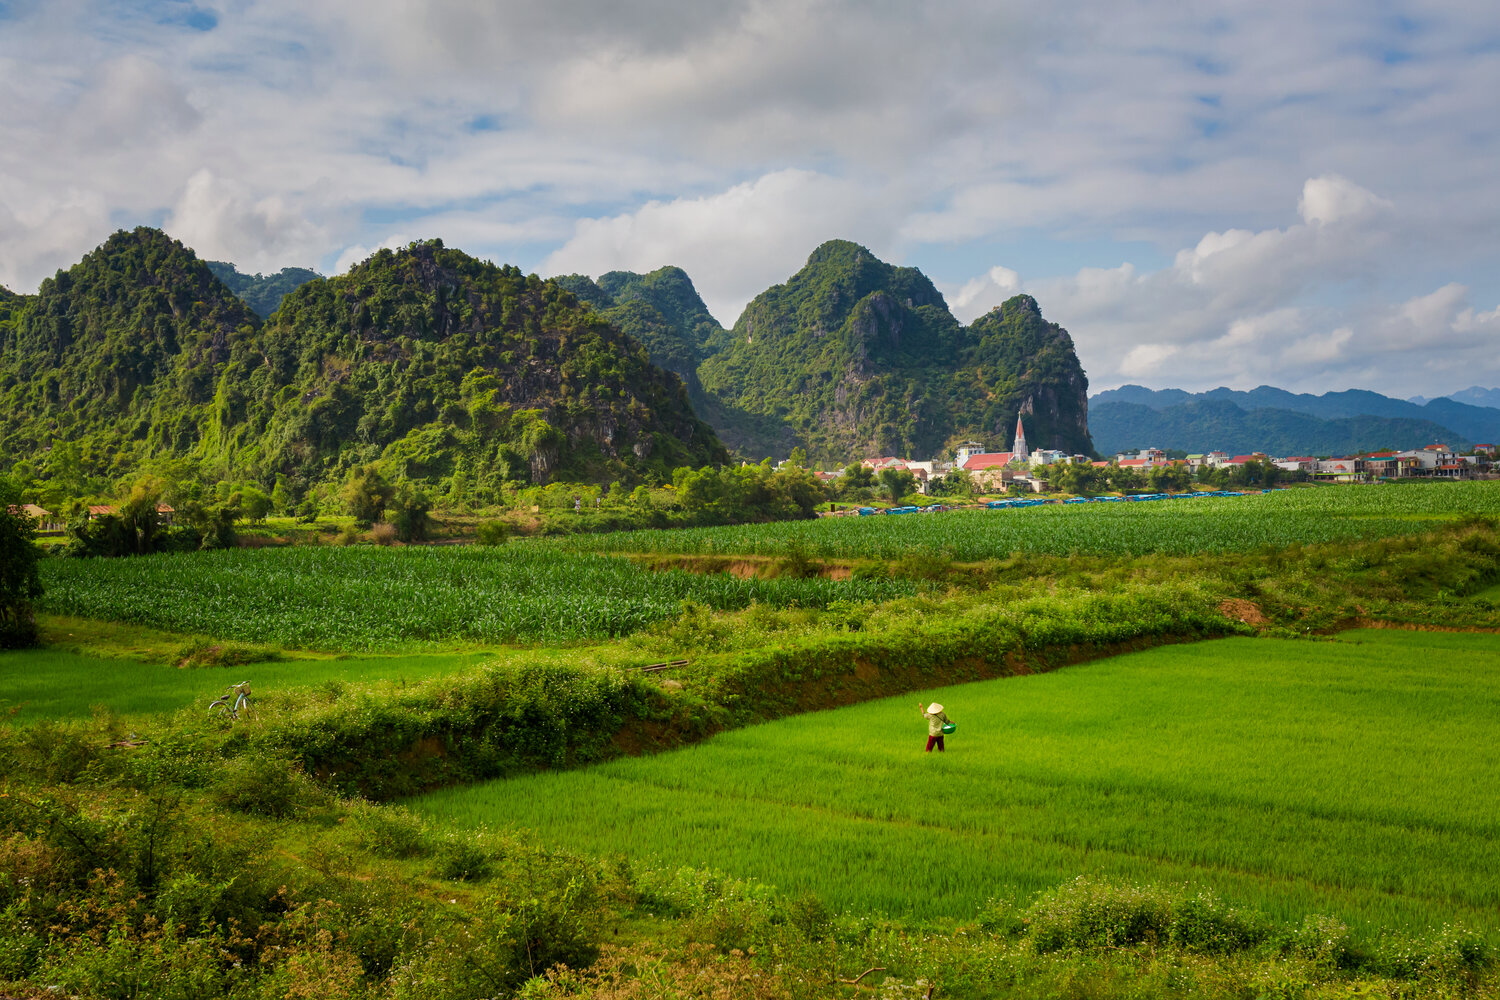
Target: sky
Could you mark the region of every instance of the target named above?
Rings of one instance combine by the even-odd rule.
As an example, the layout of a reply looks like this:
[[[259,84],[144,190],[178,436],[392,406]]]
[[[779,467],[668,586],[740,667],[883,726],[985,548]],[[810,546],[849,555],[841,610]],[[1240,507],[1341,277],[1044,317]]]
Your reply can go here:
[[[846,238],[929,275],[964,322],[1024,290],[1072,334],[1094,391],[1129,383],[1194,390],[1271,384],[1309,393],[1362,387],[1403,397],[1500,384],[1500,5],[1488,0],[1179,3],[1175,0],[1008,3],[1003,0],[528,0],[0,0],[0,284],[26,293],[124,227],[159,225],[201,254],[255,272],[303,265],[338,274],[376,249],[428,238],[542,275],[683,266],[718,320],[731,326],[749,298],[796,272],[819,242]]]

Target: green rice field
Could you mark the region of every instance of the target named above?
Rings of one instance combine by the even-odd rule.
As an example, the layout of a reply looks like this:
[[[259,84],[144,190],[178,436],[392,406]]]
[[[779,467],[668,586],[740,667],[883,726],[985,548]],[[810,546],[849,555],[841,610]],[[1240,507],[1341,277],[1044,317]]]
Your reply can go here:
[[[1500,636],[1370,630],[1326,642],[1237,638],[1161,648],[1043,674],[921,692],[943,703],[959,727],[945,754],[924,755],[925,727],[913,694],[729,732],[684,751],[443,791],[413,800],[413,807],[443,824],[529,828],[544,844],[591,853],[620,852],[667,866],[704,866],[817,896],[836,907],[914,917],[972,916],[991,899],[1024,901],[1037,891],[1086,873],[1126,881],[1209,886],[1230,901],[1285,920],[1325,912],[1357,926],[1416,929],[1457,921],[1482,931],[1500,929]]]
[[[232,684],[249,680],[256,693],[309,688],[333,682],[414,681],[458,671],[493,658],[492,652],[274,661],[223,667],[182,669],[166,664],[102,658],[49,649],[0,652],[0,719],[24,723],[40,720],[87,719],[100,706],[122,716],[172,712],[193,705],[205,706]]]
[[[629,634],[652,622],[679,614],[682,600],[690,599],[716,609],[741,609],[756,601],[773,606],[824,607],[831,599],[880,600],[914,592],[916,586],[905,580],[740,579],[727,574],[702,575],[681,571],[653,572],[624,559],[536,548],[464,546],[390,548],[301,546],[275,549],[246,549],[99,560],[44,560],[42,610],[58,614],[131,623],[172,631],[297,647],[368,650],[437,641],[556,643]]]
[[[1016,509],[951,511],[887,516],[824,518],[815,521],[583,535],[526,544],[572,550],[733,555],[778,555],[793,541],[819,557],[897,559],[910,550],[946,551],[964,561],[1003,557],[1017,551],[1055,553],[1085,552],[1109,555],[1182,554],[1394,536],[1430,529],[1432,522],[1468,514],[1500,515],[1500,482],[1473,481],[1390,485],[1347,485],[1294,489],[1240,496],[1139,502],[1055,504]]]

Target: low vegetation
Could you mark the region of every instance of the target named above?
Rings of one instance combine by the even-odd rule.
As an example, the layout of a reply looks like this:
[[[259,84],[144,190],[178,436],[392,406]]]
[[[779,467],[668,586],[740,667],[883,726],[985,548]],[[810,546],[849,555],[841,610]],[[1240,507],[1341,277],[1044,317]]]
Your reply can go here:
[[[1278,544],[1234,549],[1204,532],[1195,551],[1132,555],[1054,547],[969,560],[927,543],[846,559],[801,542],[747,555],[666,551],[633,560],[569,554],[573,539],[454,548],[313,547],[43,563],[47,571],[85,566],[123,593],[145,585],[205,618],[163,628],[40,614],[47,650],[0,655],[0,993],[188,997],[834,997],[869,991],[885,997],[1496,996],[1496,928],[1493,635],[1347,630],[1358,623],[1499,630],[1500,533],[1483,494],[1374,489],[1307,493],[1361,500],[1336,519],[1385,536],[1298,542],[1293,510]],[[466,619],[531,587],[540,595],[574,591],[620,616],[619,634],[471,646]],[[939,697],[961,725],[944,756],[922,757],[914,697]],[[385,657],[309,654],[278,635],[353,650],[368,627],[387,645],[434,647]],[[236,720],[206,716],[205,701],[240,680],[253,683],[253,705]],[[948,523],[943,516],[831,522],[833,527],[894,532]],[[390,800],[431,792],[417,812]]]
[[[863,580],[838,583],[822,578],[740,579],[727,574],[706,575],[677,571],[655,573],[622,559],[531,547],[304,547],[169,554],[102,562],[50,560],[44,565],[44,610],[54,613],[124,621],[171,630],[313,648],[378,649],[428,642],[560,642],[625,635],[678,613],[684,599],[722,610],[744,608],[754,601],[774,606],[824,607],[831,600],[881,600],[913,592],[914,584],[900,580]]]
[[[791,542],[822,558],[896,560],[915,549],[942,552],[962,561],[998,560],[1013,553],[1066,554],[1073,552],[1110,555],[1185,554],[1388,537],[1422,532],[1432,520],[1453,519],[1466,515],[1500,515],[1500,484],[1485,482],[1430,483],[1418,488],[1357,485],[1228,497],[1150,502],[1050,505],[1018,509],[842,519],[771,525],[749,525],[567,538],[555,543],[579,551],[665,552],[728,555],[778,555]]]
[[[1494,635],[1440,636],[1431,645],[1383,641],[1385,632],[1358,633],[1358,643],[1239,638],[1172,646],[1033,676],[922,690],[921,697],[942,702],[959,725],[944,755],[921,756],[926,728],[909,694],[744,729],[669,755],[623,758],[603,766],[443,790],[417,801],[413,808],[459,827],[526,828],[551,847],[594,854],[642,853],[670,866],[712,862],[733,875],[816,896],[835,910],[916,919],[969,917],[987,904],[1016,907],[1082,872],[1120,884],[1181,884],[1211,876],[1217,892],[1284,923],[1321,911],[1369,935],[1383,927],[1421,929],[1455,921],[1485,932],[1500,931],[1500,870],[1489,865],[1500,830],[1500,794],[1485,765],[1500,737],[1500,673],[1490,669],[1500,648]]]

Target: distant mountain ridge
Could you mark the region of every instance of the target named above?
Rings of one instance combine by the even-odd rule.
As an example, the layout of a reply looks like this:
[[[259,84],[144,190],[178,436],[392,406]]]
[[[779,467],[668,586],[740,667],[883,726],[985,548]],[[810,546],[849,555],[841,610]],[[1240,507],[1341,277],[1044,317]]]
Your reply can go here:
[[[1476,406],[1496,408],[1500,408],[1500,388],[1484,388],[1476,385],[1438,398],[1446,398],[1456,402]],[[1418,405],[1425,405],[1433,401],[1427,397],[1415,396],[1407,400]]]
[[[1500,408],[1481,407],[1441,397],[1422,405],[1364,390],[1349,390],[1318,395],[1296,394],[1267,385],[1245,392],[1222,388],[1194,394],[1178,389],[1152,390],[1135,384],[1095,394],[1090,401],[1091,425],[1102,451],[1151,446],[1194,451],[1239,448],[1312,454],[1326,454],[1389,447],[1409,448],[1439,442],[1456,447],[1500,441]]]

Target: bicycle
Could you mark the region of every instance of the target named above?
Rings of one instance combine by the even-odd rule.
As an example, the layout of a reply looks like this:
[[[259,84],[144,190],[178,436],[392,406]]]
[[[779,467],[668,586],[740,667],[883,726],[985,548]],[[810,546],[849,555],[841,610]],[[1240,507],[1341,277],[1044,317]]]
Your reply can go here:
[[[242,710],[249,711],[251,707],[251,687],[250,682],[243,682],[228,687],[227,693],[211,702],[208,707],[208,711],[211,716],[227,716],[232,720],[237,720]]]

